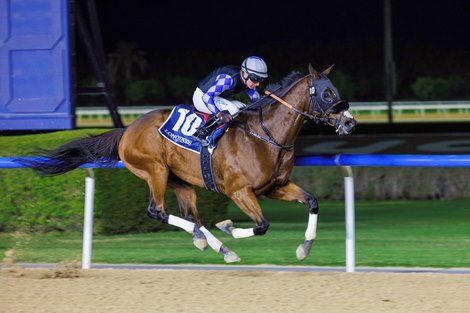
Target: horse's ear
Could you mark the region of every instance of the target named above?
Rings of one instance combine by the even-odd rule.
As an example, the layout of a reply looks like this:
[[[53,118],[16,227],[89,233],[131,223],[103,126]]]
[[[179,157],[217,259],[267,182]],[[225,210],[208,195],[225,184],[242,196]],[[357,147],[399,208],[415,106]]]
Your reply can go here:
[[[320,77],[319,73],[315,70],[311,64],[310,63],[308,67],[310,75],[315,79],[320,79]]]
[[[327,76],[331,73],[334,66],[334,64],[330,66],[330,67],[326,69],[321,73]]]

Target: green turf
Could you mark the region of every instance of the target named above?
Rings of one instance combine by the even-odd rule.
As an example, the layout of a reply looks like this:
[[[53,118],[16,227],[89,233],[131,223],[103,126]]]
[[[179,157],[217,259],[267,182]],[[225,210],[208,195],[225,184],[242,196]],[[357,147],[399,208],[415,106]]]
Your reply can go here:
[[[356,202],[356,266],[458,267],[470,267],[470,200],[453,200],[443,201],[376,201]],[[334,266],[345,266],[345,257],[344,202],[322,201],[319,218],[318,235],[310,257],[302,262],[295,260],[295,249],[302,242],[307,220],[307,210],[303,205],[278,201],[262,200],[265,216],[272,223],[268,232],[265,236],[236,240],[216,229],[212,231],[222,242],[241,256],[243,264],[309,265]],[[197,250],[193,247],[190,235],[182,231],[106,236],[94,236],[92,263],[99,263],[208,264],[224,264],[222,256],[209,249],[203,252]],[[12,247],[18,262],[58,262],[66,260],[81,260],[81,234],[48,233],[39,235],[9,234],[0,234],[0,255]],[[251,228],[252,224],[247,217],[232,205],[229,211],[230,218],[239,226]]]

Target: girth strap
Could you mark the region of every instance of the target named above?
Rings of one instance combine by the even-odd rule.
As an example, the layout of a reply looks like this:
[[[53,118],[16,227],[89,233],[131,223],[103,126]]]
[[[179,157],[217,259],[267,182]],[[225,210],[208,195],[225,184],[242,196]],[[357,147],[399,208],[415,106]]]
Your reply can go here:
[[[204,185],[207,190],[212,191],[219,192],[213,175],[211,154],[209,151],[208,146],[202,146],[201,144],[200,156],[200,160],[201,174],[203,179]]]

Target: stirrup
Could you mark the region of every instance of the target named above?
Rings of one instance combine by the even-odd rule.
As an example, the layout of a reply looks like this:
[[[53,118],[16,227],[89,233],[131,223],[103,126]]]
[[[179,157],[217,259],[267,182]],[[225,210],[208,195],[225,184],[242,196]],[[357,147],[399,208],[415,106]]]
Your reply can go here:
[[[195,137],[197,136],[192,136],[192,138],[200,142],[202,146],[209,146],[210,142],[205,138]]]

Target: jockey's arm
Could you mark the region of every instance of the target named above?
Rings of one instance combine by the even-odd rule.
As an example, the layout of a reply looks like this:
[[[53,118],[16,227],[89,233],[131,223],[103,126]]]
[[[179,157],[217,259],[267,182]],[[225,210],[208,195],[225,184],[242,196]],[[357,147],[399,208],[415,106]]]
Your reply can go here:
[[[202,99],[209,110],[214,114],[218,113],[220,110],[216,107],[214,99],[217,96],[221,94],[225,91],[231,88],[233,83],[233,80],[231,76],[226,74],[219,74],[216,78],[214,83],[203,96]]]
[[[260,99],[260,95],[256,88],[252,89],[247,89],[246,91],[249,97],[252,102],[257,100]]]

